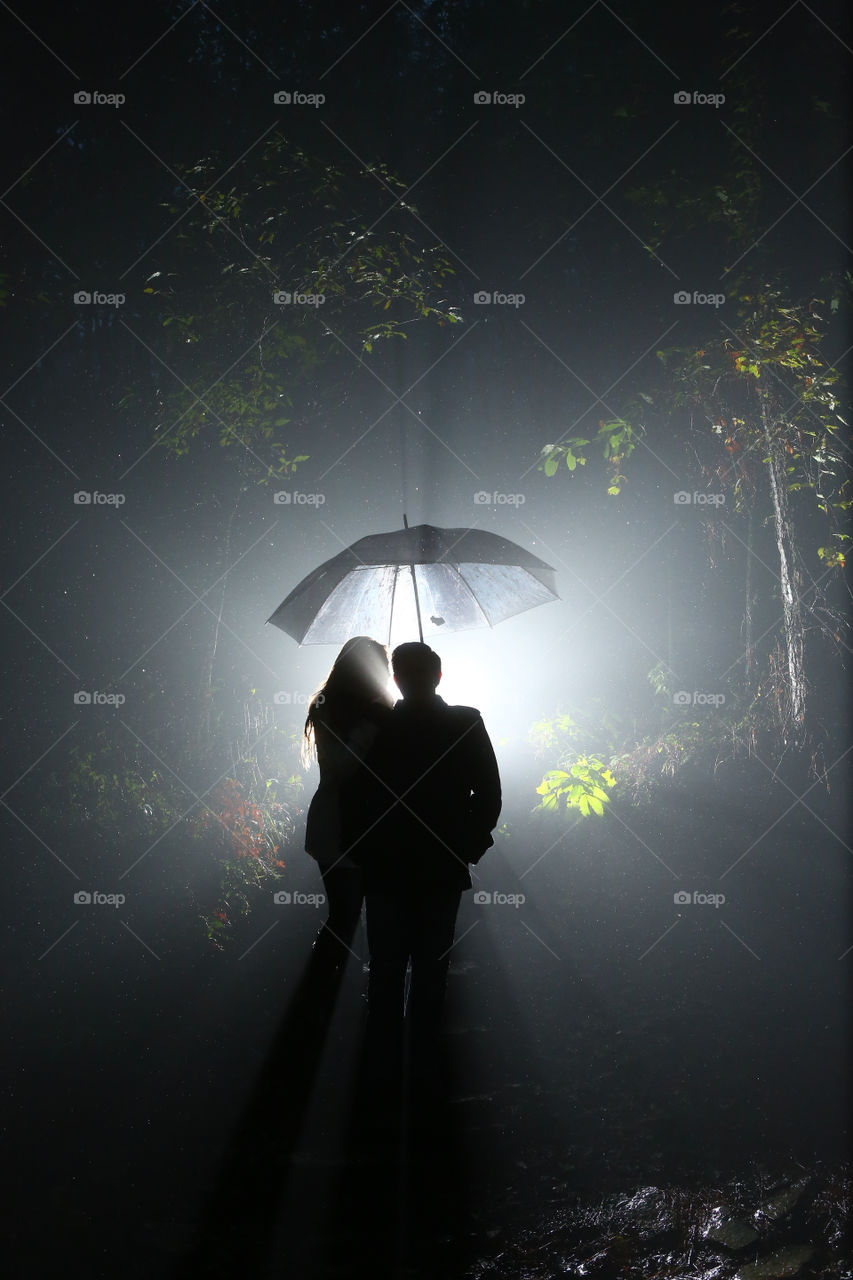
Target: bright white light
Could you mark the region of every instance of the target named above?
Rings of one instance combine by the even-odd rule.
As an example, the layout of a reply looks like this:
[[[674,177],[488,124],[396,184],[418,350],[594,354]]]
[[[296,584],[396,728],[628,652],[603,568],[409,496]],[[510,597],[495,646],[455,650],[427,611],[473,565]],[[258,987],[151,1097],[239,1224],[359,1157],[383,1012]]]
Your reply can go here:
[[[484,704],[488,705],[491,701],[488,663],[483,661],[476,662],[473,657],[458,653],[456,645],[442,645],[437,637],[432,637],[431,645],[442,655],[443,673],[437,691],[448,704],[462,704],[477,707],[485,714]],[[483,636],[488,637],[490,632],[485,631]]]

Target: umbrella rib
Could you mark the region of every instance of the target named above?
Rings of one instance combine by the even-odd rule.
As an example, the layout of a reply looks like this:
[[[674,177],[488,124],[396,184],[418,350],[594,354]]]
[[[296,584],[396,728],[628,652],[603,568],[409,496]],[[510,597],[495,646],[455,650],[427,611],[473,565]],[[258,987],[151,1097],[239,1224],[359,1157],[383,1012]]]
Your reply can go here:
[[[492,624],[475,591],[457,564],[453,566],[457,574],[475,602],[487,625],[492,629]]]
[[[401,567],[395,564],[392,588],[392,594],[389,615],[388,638],[387,644],[390,649],[391,643],[391,639],[393,619],[394,605],[396,595],[397,577]]]
[[[356,613],[360,614],[363,602],[366,596],[374,589],[373,587],[377,570],[381,570],[382,566],[369,566],[361,563],[360,569],[365,573],[366,580],[364,586],[359,594]],[[359,567],[353,572],[358,573]]]

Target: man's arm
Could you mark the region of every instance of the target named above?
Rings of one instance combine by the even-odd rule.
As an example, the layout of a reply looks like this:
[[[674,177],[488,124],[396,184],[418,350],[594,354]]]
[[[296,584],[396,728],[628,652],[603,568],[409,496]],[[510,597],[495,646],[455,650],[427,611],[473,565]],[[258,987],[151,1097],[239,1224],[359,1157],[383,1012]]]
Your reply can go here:
[[[475,724],[468,734],[471,796],[468,803],[469,827],[474,856],[469,856],[468,862],[476,863],[486,850],[494,844],[491,833],[496,825],[501,811],[502,801],[500,777],[496,757],[482,718],[478,715]]]

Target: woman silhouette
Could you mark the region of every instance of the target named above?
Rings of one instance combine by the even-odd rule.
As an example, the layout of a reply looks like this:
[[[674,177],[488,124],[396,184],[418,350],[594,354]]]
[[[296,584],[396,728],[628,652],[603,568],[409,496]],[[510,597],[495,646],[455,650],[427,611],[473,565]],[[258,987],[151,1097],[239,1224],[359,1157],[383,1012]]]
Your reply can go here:
[[[342,834],[341,793],[346,782],[354,775],[394,702],[388,686],[390,675],[387,649],[382,644],[362,635],[345,642],[328,676],[310,702],[304,728],[303,759],[306,763],[316,755],[320,771],[320,783],[308,809],[305,850],[318,861],[325,889],[329,914],[314,943],[314,955],[335,969],[343,968],[360,915],[363,898],[362,871],[347,855]]]

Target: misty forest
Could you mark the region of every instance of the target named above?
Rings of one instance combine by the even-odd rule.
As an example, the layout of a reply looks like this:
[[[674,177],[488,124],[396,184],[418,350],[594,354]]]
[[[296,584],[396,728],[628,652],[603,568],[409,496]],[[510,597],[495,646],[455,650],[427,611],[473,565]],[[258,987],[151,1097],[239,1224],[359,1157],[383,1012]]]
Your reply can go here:
[[[189,0],[114,8],[3,5],[5,121],[0,263],[5,471],[2,601],[5,689],[1,818],[7,871],[5,1118],[8,1182],[0,1234],[14,1276],[435,1279],[849,1277],[851,876],[850,545],[851,478],[850,17],[842,3],[727,5],[706,11],[556,0],[210,4]],[[305,718],[344,641],[361,632],[389,647],[420,637],[441,656],[441,697],[481,712],[500,770],[503,808],[461,901],[447,975],[441,1073],[423,1101],[404,1075],[401,1099],[375,1124],[361,1089],[370,950],[362,914],[342,965],[318,977],[315,942],[329,906],[305,826],[320,774],[304,743]],[[483,593],[453,616],[420,552],[438,529],[451,545],[514,547],[519,556],[480,574],[507,603],[491,616]],[[328,631],[296,629],[287,597],[312,573],[347,552],[361,585]],[[378,534],[403,547],[400,574],[369,590],[347,548]],[[530,598],[518,596],[514,565],[541,565]]]

